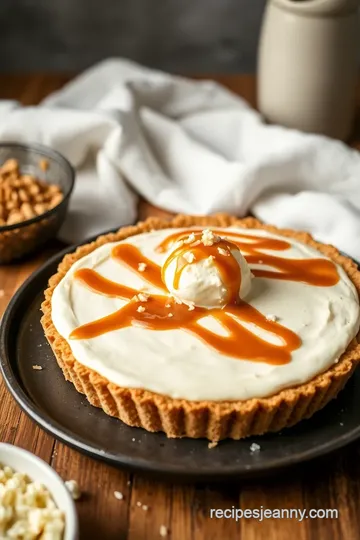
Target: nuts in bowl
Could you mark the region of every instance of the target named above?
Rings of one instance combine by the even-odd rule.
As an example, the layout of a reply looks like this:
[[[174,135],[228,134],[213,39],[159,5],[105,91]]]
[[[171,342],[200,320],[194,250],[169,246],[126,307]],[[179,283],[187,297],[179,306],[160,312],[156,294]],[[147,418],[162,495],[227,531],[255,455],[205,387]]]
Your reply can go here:
[[[74,170],[65,158],[51,149],[39,145],[29,146],[3,142],[0,146],[0,263],[7,263],[29,253],[44,243],[50,238],[55,236],[64,220],[74,183]]]
[[[44,461],[28,451],[10,444],[0,443],[0,539],[11,538],[18,540],[78,540],[78,520],[74,501],[64,483],[55,471]]]
[[[10,225],[31,219],[37,215],[42,214],[58,205],[63,199],[63,195],[60,187],[55,184],[48,184],[41,180],[30,174],[21,174],[18,161],[14,159],[8,159],[0,168],[0,226]],[[48,162],[43,159],[38,165],[46,171]]]
[[[16,471],[8,466],[0,465],[0,532],[1,538],[24,538],[29,539],[48,538],[54,540],[62,540],[65,527],[65,517],[63,512],[57,508],[55,503],[49,491],[43,484],[31,480],[26,474]]]

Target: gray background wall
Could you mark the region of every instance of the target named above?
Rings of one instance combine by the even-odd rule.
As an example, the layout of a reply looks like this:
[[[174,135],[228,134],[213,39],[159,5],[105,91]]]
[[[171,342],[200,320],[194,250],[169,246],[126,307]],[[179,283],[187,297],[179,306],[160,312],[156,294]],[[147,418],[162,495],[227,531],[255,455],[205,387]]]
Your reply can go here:
[[[261,19],[266,0],[0,0],[0,72],[56,71],[80,70],[108,56],[124,56],[148,65],[175,72],[198,73],[221,72],[253,72],[256,64],[256,51]]]

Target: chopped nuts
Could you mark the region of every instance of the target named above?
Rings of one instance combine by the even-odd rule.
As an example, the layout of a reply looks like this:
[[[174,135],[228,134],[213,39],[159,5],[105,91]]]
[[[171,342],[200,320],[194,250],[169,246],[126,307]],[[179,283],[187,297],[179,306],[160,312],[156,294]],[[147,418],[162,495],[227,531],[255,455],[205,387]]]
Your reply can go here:
[[[252,443],[250,446],[250,452],[253,453],[260,451],[261,447],[256,443]]]
[[[168,304],[165,304],[166,309],[167,308],[171,308],[171,304],[170,303],[166,303]]]
[[[212,265],[215,258],[213,255],[210,255],[205,261],[205,266],[209,267],[210,266]]]
[[[46,211],[46,207],[44,203],[38,203],[34,205],[34,210],[37,215],[41,215],[42,214]]]
[[[160,531],[160,536],[164,538],[168,535],[168,530],[166,526],[165,525],[161,525],[160,528],[159,533]]]
[[[227,256],[231,255],[230,254],[229,251],[226,250],[220,247],[217,248],[217,249],[220,255]]]
[[[33,481],[25,474],[18,472],[7,466],[0,466],[0,490],[1,494],[0,509],[0,538],[5,539],[58,539],[63,538],[63,533],[65,526],[65,518],[64,514],[56,505],[51,494],[46,487],[38,481]]]
[[[32,219],[30,218],[34,217],[34,212],[32,206],[27,202],[26,202],[22,204],[20,208],[20,216],[22,212],[25,219]],[[37,206],[36,204],[35,206]]]
[[[65,485],[68,490],[70,493],[73,499],[73,500],[77,500],[81,498],[82,493],[81,492],[78,484],[76,480],[67,480],[69,481],[65,481]]]
[[[114,491],[114,495],[116,499],[121,500],[125,497],[123,495],[122,493],[118,491]]]
[[[168,316],[169,318],[173,317],[173,313],[169,313]]]
[[[12,173],[18,174],[18,164],[17,160],[13,159],[9,159],[2,165],[1,169],[1,173],[2,175],[6,175]]]
[[[195,247],[199,245],[201,242],[200,240],[196,240],[196,241],[192,243],[191,247]]]
[[[145,308],[144,306],[140,306],[137,308],[137,312],[141,313],[145,312]]]
[[[275,322],[279,319],[278,318],[276,315],[272,314],[267,314],[265,318],[266,318],[267,321]]]
[[[218,444],[218,442],[214,441],[213,442],[209,442],[208,444],[208,448],[211,449],[215,448]]]
[[[195,257],[194,253],[190,252],[185,252],[183,255],[183,257],[187,262],[191,264],[195,259]]]
[[[184,244],[184,240],[177,240],[174,245],[174,248],[178,248],[182,246]]]
[[[219,243],[221,239],[220,236],[216,235],[209,229],[205,229],[204,231],[203,229],[201,240],[204,246],[211,246],[215,243]]]
[[[32,175],[26,174],[21,174],[18,162],[14,159],[8,159],[0,168],[0,225],[10,225],[31,219],[37,215],[42,214],[58,205],[63,199],[63,195],[59,186],[55,185],[50,185],[44,182]],[[39,166],[42,170],[46,170],[43,163],[47,160],[42,160]]]
[[[49,163],[47,159],[41,159],[39,162],[39,166],[42,171],[47,171],[49,167]]]
[[[32,368],[34,370],[39,370],[39,371],[43,369],[42,366],[38,365],[33,365]]]
[[[133,297],[133,300],[137,302],[147,302],[150,296],[150,295],[146,293],[141,292],[139,293]]]
[[[147,264],[143,262],[142,262],[138,264],[138,271],[140,272],[144,272],[147,266]]]
[[[192,233],[183,241],[185,244],[189,244],[195,241],[196,238],[194,233]]]

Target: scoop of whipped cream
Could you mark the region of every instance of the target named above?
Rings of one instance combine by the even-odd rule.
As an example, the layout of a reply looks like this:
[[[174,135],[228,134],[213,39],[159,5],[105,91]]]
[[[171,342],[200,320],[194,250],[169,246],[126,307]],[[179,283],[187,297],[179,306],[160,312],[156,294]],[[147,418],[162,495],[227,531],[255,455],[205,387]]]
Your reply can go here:
[[[199,233],[192,233],[176,243],[163,265],[162,270],[162,278],[170,293],[177,299],[189,305],[210,309],[215,308],[221,308],[227,304],[244,297],[250,292],[252,276],[249,265],[237,246],[232,242],[215,234],[207,229]]]

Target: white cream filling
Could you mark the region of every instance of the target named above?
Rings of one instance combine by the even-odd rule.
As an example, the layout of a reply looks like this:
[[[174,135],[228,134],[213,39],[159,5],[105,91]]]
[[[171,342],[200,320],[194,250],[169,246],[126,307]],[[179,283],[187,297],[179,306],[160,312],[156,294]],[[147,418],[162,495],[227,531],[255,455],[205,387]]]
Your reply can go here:
[[[240,400],[271,395],[283,389],[306,382],[327,369],[336,362],[359,330],[360,314],[358,295],[355,288],[341,267],[337,267],[341,280],[333,287],[316,287],[302,283],[254,277],[246,301],[265,315],[276,316],[279,323],[297,333],[302,341],[301,347],[293,352],[290,363],[279,366],[232,358],[219,353],[197,338],[184,330],[153,331],[138,327],[129,327],[86,340],[70,340],[69,335],[77,327],[110,314],[119,309],[126,301],[96,294],[73,279],[73,273],[80,268],[92,268],[107,278],[133,288],[150,292],[160,292],[148,284],[138,275],[111,258],[111,249],[116,244],[106,244],[76,262],[56,288],[52,300],[52,319],[57,330],[69,344],[76,360],[120,386],[146,389],[175,398],[194,400]],[[167,229],[130,237],[123,241],[134,245],[148,258],[161,266],[168,253],[158,253],[154,250],[162,240],[177,230]],[[291,248],[285,251],[263,251],[286,258],[320,258],[322,254],[306,245],[290,239]],[[234,228],[223,229],[222,236],[231,231],[265,237],[284,239],[266,231]],[[208,328],[221,334],[224,329],[209,316],[200,321]],[[275,338],[252,325],[252,331],[271,341]]]

